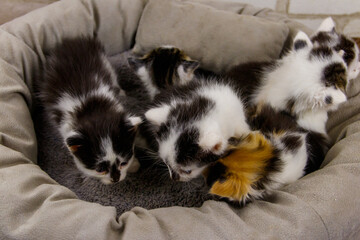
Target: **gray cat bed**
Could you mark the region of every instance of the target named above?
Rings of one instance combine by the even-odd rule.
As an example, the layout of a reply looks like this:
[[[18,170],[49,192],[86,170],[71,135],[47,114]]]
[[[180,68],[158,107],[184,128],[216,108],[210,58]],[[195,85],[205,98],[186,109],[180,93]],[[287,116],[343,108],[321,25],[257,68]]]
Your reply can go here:
[[[124,51],[133,47],[140,52],[159,44],[172,44],[185,50],[192,58],[200,60],[205,68],[219,72],[226,69],[228,65],[256,59],[263,60],[279,57],[297,29],[307,30],[300,25],[268,9],[260,9],[234,2],[197,0],[191,1],[149,1],[133,0],[84,0],[80,1],[64,0],[35,11],[0,27],[0,220],[0,239],[232,239],[345,239],[355,239],[360,237],[360,193],[359,186],[360,165],[359,160],[360,122],[359,103],[360,80],[351,81],[348,93],[349,101],[341,106],[339,110],[331,115],[327,125],[333,146],[328,153],[321,169],[277,191],[268,199],[251,203],[242,208],[233,207],[224,202],[209,200],[201,180],[189,183],[174,183],[161,175],[164,171],[142,171],[132,175],[126,180],[112,186],[97,185],[96,180],[79,177],[71,160],[46,123],[36,120],[39,142],[36,137],[32,115],[35,108],[32,98],[32,84],[38,77],[41,65],[45,60],[44,54],[64,37],[87,36],[98,35],[109,55]],[[36,164],[38,158],[47,173]],[[167,4],[173,5],[166,8],[158,8]]]

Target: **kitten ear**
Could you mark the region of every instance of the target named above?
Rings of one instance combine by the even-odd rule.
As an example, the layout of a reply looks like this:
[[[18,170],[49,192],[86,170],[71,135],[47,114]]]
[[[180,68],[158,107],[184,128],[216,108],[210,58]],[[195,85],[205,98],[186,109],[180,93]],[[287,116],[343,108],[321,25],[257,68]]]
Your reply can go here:
[[[313,46],[311,41],[309,37],[304,32],[300,31],[296,34],[296,35],[293,41],[293,50],[297,51],[301,49],[305,49],[310,48]]]
[[[159,107],[153,108],[149,110],[145,113],[145,117],[148,121],[157,126],[159,126],[166,121],[170,112],[170,106],[166,105],[164,105]]]
[[[331,17],[329,17],[324,20],[323,21],[320,25],[316,32],[334,32],[335,30],[335,23]]]
[[[84,140],[81,136],[77,135],[73,135],[75,136],[68,137],[65,141],[69,150],[73,153],[75,153],[79,150],[78,149],[84,145]]]
[[[187,72],[191,72],[195,71],[199,66],[201,64],[197,61],[193,60],[184,60],[183,59],[182,64],[184,67],[184,71]]]
[[[222,136],[217,133],[213,132],[208,132],[201,137],[199,141],[199,146],[204,150],[209,151],[215,154],[222,154],[226,146],[226,142]]]

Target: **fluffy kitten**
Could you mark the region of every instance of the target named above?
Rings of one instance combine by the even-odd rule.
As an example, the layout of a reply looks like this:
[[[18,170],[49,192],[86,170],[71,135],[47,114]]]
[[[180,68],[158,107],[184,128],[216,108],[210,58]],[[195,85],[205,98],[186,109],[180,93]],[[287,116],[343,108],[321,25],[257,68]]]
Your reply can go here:
[[[132,57],[128,58],[129,64],[136,73],[148,91],[152,100],[160,91],[169,87],[170,86],[184,85],[193,79],[195,69],[199,66],[199,62],[193,60],[180,49],[170,46],[163,46],[154,49],[148,53],[141,57]]]
[[[341,55],[335,50],[326,46],[314,46],[306,34],[300,31],[294,39],[292,49],[282,59],[269,62],[262,62],[248,63],[237,66],[228,72],[228,75],[242,92],[246,103],[251,106],[256,106],[260,109],[265,104],[269,105],[277,111],[285,111],[296,118],[300,126],[306,129],[326,134],[325,126],[327,119],[327,111],[336,110],[340,103],[346,101],[345,90],[348,82],[347,77],[347,67]]]
[[[162,92],[158,97],[153,107],[145,113],[145,118],[154,125],[159,148],[158,152],[159,156],[169,168],[171,179],[183,181],[187,181],[200,175],[202,171],[208,164],[217,160],[224,152],[227,148],[228,144],[228,139],[232,137],[240,137],[248,134],[250,130],[245,118],[245,114],[243,110],[243,103],[238,93],[234,91],[232,86],[219,80],[194,79],[191,83]]]
[[[360,71],[360,58],[359,49],[356,43],[350,38],[335,31],[335,24],[331,17],[327,17],[322,23],[315,33],[311,38],[311,40],[315,46],[322,47],[326,46],[331,48],[339,52],[339,53],[343,58],[347,66],[348,80],[355,79],[358,75]]]
[[[100,179],[104,183],[111,183],[120,181],[124,179],[128,170],[136,171],[139,166],[138,162],[133,156],[133,142],[135,137],[137,125],[141,122],[140,118],[127,113],[122,103],[119,99],[121,90],[118,86],[115,73],[105,56],[103,48],[98,40],[91,38],[75,38],[71,39],[65,39],[50,52],[44,67],[44,79],[39,85],[39,97],[45,112],[59,132],[67,148],[71,154],[78,169],[86,175]]]
[[[252,127],[259,130],[250,134],[244,139],[230,147],[227,155],[212,165],[204,171],[207,183],[210,187],[209,193],[244,205],[248,201],[261,198],[273,190],[290,183],[294,182],[305,174],[313,171],[319,168],[324,158],[326,150],[326,140],[323,135],[303,129],[298,126],[295,119],[283,112],[278,112],[269,106],[264,106],[261,111],[257,116],[250,120]]]
[[[108,58],[118,75],[118,83],[125,92],[126,96],[131,97],[138,102],[138,106],[132,105],[138,110],[137,115],[143,115],[156,95],[163,90],[173,86],[177,86],[186,84],[193,78],[195,69],[199,66],[198,62],[190,59],[184,52],[177,48],[169,46],[162,46],[154,49],[142,56],[136,56],[131,50]],[[145,120],[140,126],[139,130],[140,134],[136,142],[138,147],[149,149],[156,151],[157,145],[154,141],[154,137],[149,128],[148,124]]]

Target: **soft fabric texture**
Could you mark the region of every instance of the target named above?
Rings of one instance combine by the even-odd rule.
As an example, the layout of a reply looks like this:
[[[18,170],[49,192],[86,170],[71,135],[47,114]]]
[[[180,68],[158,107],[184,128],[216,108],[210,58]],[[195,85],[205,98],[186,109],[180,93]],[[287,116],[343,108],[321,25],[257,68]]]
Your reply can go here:
[[[360,239],[360,233],[360,190],[359,186],[360,164],[360,151],[358,147],[360,140],[360,94],[360,78],[350,84],[348,95],[352,97],[347,103],[343,104],[337,112],[330,115],[328,126],[333,146],[328,153],[321,169],[278,191],[266,201],[256,201],[240,209],[232,207],[223,202],[207,201],[199,208],[171,207],[148,210],[140,207],[136,207],[117,218],[115,207],[79,200],[73,192],[53,180],[35,164],[37,157],[36,137],[30,112],[32,105],[31,86],[39,71],[40,63],[44,61],[44,53],[63,37],[97,34],[104,43],[107,52],[111,54],[123,51],[133,46],[138,23],[146,2],[138,0],[84,0],[80,1],[64,0],[53,4],[19,18],[0,27],[0,198],[0,239],[157,239]],[[296,31],[297,24],[267,9],[260,9],[223,1],[208,1],[221,10],[250,14],[285,22],[291,29],[290,34]]]
[[[271,21],[256,17],[247,15],[241,15],[216,9],[205,5],[194,3],[183,3],[179,1],[157,0],[150,0],[145,8],[140,21],[136,35],[136,43],[134,49],[134,53],[143,54],[163,45],[170,45],[181,49],[193,59],[200,61],[202,68],[218,73],[229,70],[232,67],[241,63],[252,61],[265,61],[278,58],[289,31],[287,25],[281,22]]]

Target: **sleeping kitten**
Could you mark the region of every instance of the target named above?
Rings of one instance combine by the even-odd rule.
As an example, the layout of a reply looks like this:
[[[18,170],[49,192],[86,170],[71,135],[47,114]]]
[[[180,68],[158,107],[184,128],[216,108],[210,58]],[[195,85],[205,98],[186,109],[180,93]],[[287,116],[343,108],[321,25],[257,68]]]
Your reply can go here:
[[[243,204],[251,200],[258,199],[286,184],[292,183],[304,175],[318,169],[324,158],[326,150],[326,140],[323,135],[313,132],[305,130],[298,126],[294,118],[283,112],[278,112],[269,106],[264,106],[261,111],[257,116],[250,120],[252,127],[259,130],[250,134],[244,139],[230,147],[228,154],[205,170],[204,173],[207,183],[210,187],[209,193],[219,197]]]
[[[100,179],[105,184],[122,181],[126,176],[127,171],[136,171],[139,166],[138,162],[133,156],[133,143],[137,127],[142,120],[138,117],[128,114],[119,98],[121,90],[118,86],[115,73],[105,56],[103,48],[98,40],[91,38],[76,38],[72,39],[65,39],[50,52],[44,67],[44,79],[39,85],[39,98],[50,120],[58,130],[67,148],[73,157],[75,163],[79,170],[86,175]]]
[[[311,40],[315,46],[322,47],[326,46],[331,48],[339,52],[339,53],[343,58],[347,66],[348,80],[355,79],[358,75],[360,71],[360,58],[359,49],[356,43],[350,38],[342,34],[336,32],[335,28],[335,24],[332,18],[328,17],[322,22],[320,26],[315,33],[311,38]]]
[[[168,88],[170,86],[184,85],[193,79],[195,69],[199,66],[199,62],[193,60],[180,49],[170,46],[163,46],[153,50],[141,57],[132,57],[128,58],[129,64],[136,73],[146,87],[152,100],[161,90]]]
[[[125,92],[126,95],[138,101],[138,106],[132,105],[138,110],[136,115],[143,115],[153,100],[155,96],[163,90],[173,86],[177,86],[186,84],[193,78],[195,69],[199,66],[198,62],[190,59],[184,52],[177,48],[168,46],[165,46],[154,49],[141,57],[137,57],[131,50],[108,58],[118,75],[118,83]],[[152,151],[156,151],[157,145],[154,141],[154,137],[152,133],[149,129],[148,123],[144,121],[139,128],[140,133],[136,143],[138,147],[145,148]]]
[[[314,46],[306,34],[300,31],[294,39],[291,51],[281,59],[270,62],[247,63],[235,67],[231,70],[227,74],[242,92],[246,103],[251,106],[256,106],[260,109],[265,104],[269,105],[277,111],[284,111],[297,118],[298,124],[305,129],[326,134],[325,126],[327,119],[327,111],[336,110],[340,103],[346,101],[345,90],[348,82],[347,77],[347,67],[341,55],[334,49],[324,46]]]
[[[245,118],[245,114],[243,110],[243,103],[239,96],[228,83],[224,83],[220,80],[194,79],[192,82],[163,92],[158,96],[153,107],[145,113],[145,118],[155,126],[156,138],[159,147],[158,152],[159,157],[165,162],[169,169],[171,178],[175,180],[187,181],[200,175],[203,169],[209,164],[217,160],[224,152],[228,145],[228,139],[231,137],[240,137],[248,134],[250,130]]]

